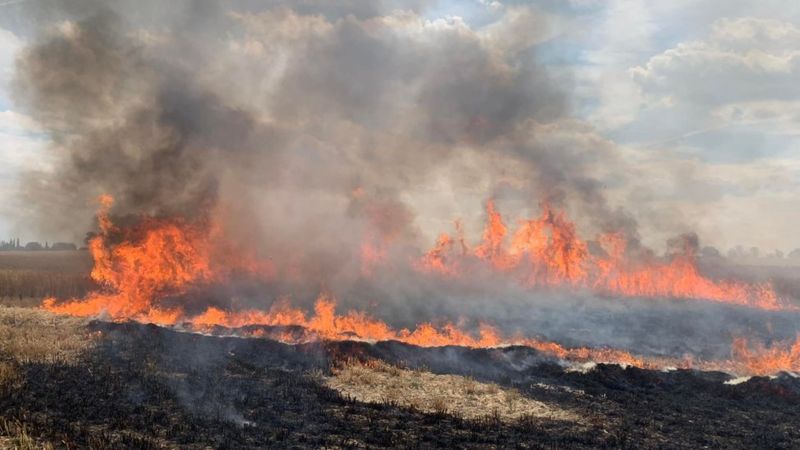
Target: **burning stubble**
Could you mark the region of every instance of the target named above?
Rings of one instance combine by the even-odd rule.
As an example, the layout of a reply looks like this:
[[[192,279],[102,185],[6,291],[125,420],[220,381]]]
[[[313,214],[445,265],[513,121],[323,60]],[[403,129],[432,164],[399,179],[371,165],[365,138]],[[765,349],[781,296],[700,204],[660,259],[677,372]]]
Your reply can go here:
[[[99,233],[88,242],[96,264],[92,276],[102,288],[82,299],[48,300],[44,306],[54,312],[191,327],[303,326],[319,339],[393,339],[420,345],[494,346],[521,342],[565,358],[601,359],[648,364],[635,353],[684,360],[684,353],[721,358],[739,335],[764,335],[762,323],[782,323],[772,338],[792,339],[797,327],[777,314],[795,314],[796,306],[767,283],[710,279],[696,265],[696,241],[689,235],[675,241],[670,254],[659,256],[642,245],[634,218],[605,199],[600,173],[626,164],[609,142],[566,137],[582,127],[570,118],[566,86],[538,64],[532,48],[535,37],[498,29],[487,35],[458,20],[428,21],[416,10],[404,11],[382,4],[354,12],[314,5],[257,7],[228,3],[186,2],[151,17],[156,6],[144,4],[137,15],[125,4],[97,6],[90,1],[63,13],[18,59],[16,101],[52,137],[55,170],[26,176],[20,188],[30,223],[82,235],[89,226],[95,197],[108,195],[98,215]],[[454,217],[424,204],[424,197],[450,189],[454,202],[476,206],[471,219],[453,234],[441,234],[432,250],[425,242]],[[688,336],[674,325],[697,311],[724,311],[737,320],[710,319]],[[525,205],[516,226],[500,214],[503,205]],[[481,238],[474,237],[480,203],[489,198]],[[654,322],[630,328],[628,318],[649,315]],[[792,356],[776,370],[796,369]],[[540,337],[572,342],[571,350]],[[668,340],[651,339],[650,325]],[[349,313],[335,314],[333,298]],[[622,350],[590,349],[614,344]]]

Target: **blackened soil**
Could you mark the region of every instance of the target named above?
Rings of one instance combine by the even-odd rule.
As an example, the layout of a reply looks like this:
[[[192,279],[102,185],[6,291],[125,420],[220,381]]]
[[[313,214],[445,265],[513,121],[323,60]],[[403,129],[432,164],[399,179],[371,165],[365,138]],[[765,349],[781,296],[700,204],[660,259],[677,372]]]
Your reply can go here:
[[[567,371],[528,348],[473,350],[458,348],[423,349],[396,343],[369,344],[348,342],[290,346],[263,339],[219,338],[176,332],[152,326],[94,323],[104,337],[78,364],[42,363],[19,364],[23,380],[14,388],[0,392],[0,417],[25,423],[33,433],[60,448],[556,448],[800,448],[800,382],[787,375],[776,379],[758,378],[733,386],[723,384],[728,375],[687,371],[664,373],[602,364],[586,374]],[[429,414],[391,404],[364,404],[347,399],[322,385],[319,378],[336,361],[345,358],[380,358],[396,364],[443,373],[457,373],[518,388],[524,395],[575,411],[585,419],[580,424],[533,417],[507,424],[492,417],[470,422],[445,413]]]

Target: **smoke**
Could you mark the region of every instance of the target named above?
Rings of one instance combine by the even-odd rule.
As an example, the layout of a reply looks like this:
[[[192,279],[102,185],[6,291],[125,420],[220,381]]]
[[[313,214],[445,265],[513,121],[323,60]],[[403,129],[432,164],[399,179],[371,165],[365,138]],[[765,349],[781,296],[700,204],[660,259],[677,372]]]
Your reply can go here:
[[[269,222],[280,220],[272,207],[292,209],[280,228],[321,215],[342,216],[360,209],[351,207],[353,189],[359,188],[371,196],[394,199],[407,217],[421,212],[407,200],[418,186],[428,186],[442,175],[457,191],[467,191],[477,181],[489,187],[483,195],[506,192],[533,205],[539,197],[556,203],[577,200],[606,226],[620,226],[619,214],[608,207],[589,167],[612,157],[610,151],[591,150],[554,136],[569,126],[567,90],[536,62],[535,39],[548,28],[543,16],[526,9],[486,31],[473,29],[458,19],[430,21],[421,14],[424,4],[402,10],[395,4],[378,2],[273,4],[260,7],[248,2],[180,2],[161,11],[153,4],[75,2],[68,7],[31,6],[31,16],[40,18],[41,35],[19,57],[15,87],[17,104],[47,129],[53,141],[54,172],[30,174],[23,183],[22,198],[33,209],[25,219],[49,232],[68,230],[79,236],[86,228],[96,195],[109,192],[117,198],[115,214],[188,215],[206,213],[215,205],[270,214]],[[513,33],[527,22],[536,33]]]
[[[372,312],[405,326],[439,317],[485,318],[517,331],[535,329],[554,338],[631,347],[646,330],[630,327],[634,320],[606,320],[622,306],[587,307],[583,298],[543,298],[479,271],[466,284],[420,277],[407,264],[457,217],[464,217],[468,234],[477,235],[479,204],[488,198],[526,215],[541,201],[569,210],[586,229],[625,232],[629,253],[643,252],[634,218],[604,195],[605,186],[625,176],[626,162],[614,145],[571,116],[569,80],[538,63],[537,44],[551,32],[547,16],[530,7],[506,7],[504,18],[485,28],[474,28],[457,17],[429,20],[427,2],[309,1],[298,2],[204,1],[154,2],[33,2],[23,6],[39,32],[18,58],[14,88],[17,106],[44,127],[51,139],[52,170],[27,173],[20,186],[22,222],[50,235],[68,233],[78,240],[91,227],[98,194],[113,195],[115,222],[149,216],[222,219],[228,239],[251,247],[296,275],[239,300],[244,307],[262,307],[284,293],[308,305],[320,291],[331,290],[341,299],[342,309],[375,305]],[[679,307],[659,319],[642,305],[633,316],[666,330],[684,314]],[[730,342],[726,322],[713,319],[695,341],[707,341],[713,335]],[[657,335],[642,345],[654,352],[676,352],[674,341]],[[669,242],[670,249],[698,248],[696,235]],[[212,305],[231,294],[215,292],[192,301]],[[381,268],[364,267],[364,251],[384,262]],[[694,317],[715,317],[710,306]],[[533,301],[542,310],[530,312]]]

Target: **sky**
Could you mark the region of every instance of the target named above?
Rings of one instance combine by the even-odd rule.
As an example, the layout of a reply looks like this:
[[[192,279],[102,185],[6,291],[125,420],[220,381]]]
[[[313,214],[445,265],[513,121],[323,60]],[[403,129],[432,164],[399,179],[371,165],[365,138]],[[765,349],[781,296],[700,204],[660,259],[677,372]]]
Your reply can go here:
[[[703,242],[725,250],[736,245],[760,247],[762,254],[779,250],[785,252],[800,247],[800,201],[800,3],[783,1],[710,0],[657,2],[642,0],[441,1],[425,3],[411,12],[391,11],[386,17],[414,14],[428,24],[462,28],[510,54],[532,54],[551,76],[567,89],[570,112],[569,126],[560,127],[563,142],[610,147],[626,164],[597,167],[608,201],[629,211],[637,220],[644,240],[655,247],[677,232],[695,231]],[[5,204],[0,217],[0,239],[13,236],[26,240],[57,240],[65,236],[42,235],[17,219],[20,206],[14,203],[21,174],[34,170],[44,173],[54,168],[48,133],[15,102],[13,88],[15,60],[41,31],[20,19],[28,2],[0,2],[0,202]],[[421,192],[408,192],[405,198],[421,205],[421,210],[439,208]],[[424,231],[441,223],[418,220]]]

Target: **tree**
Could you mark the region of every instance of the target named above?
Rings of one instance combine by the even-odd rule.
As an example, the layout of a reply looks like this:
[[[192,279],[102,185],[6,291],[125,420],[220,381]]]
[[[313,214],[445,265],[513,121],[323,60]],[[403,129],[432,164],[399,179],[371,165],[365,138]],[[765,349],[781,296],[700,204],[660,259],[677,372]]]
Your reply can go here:
[[[50,248],[52,250],[56,251],[75,250],[77,249],[76,245],[72,243],[59,242],[55,242]]]
[[[43,246],[38,242],[33,241],[35,242],[29,242],[24,246],[25,250],[30,250],[34,251],[43,250]]]

